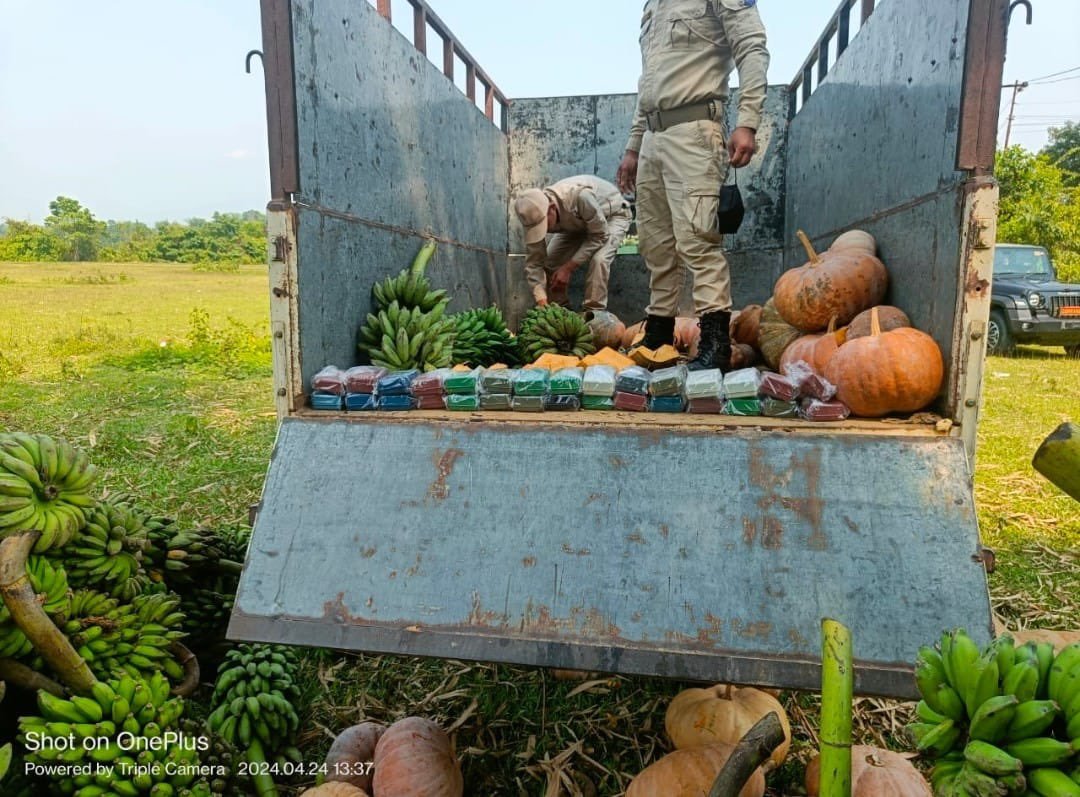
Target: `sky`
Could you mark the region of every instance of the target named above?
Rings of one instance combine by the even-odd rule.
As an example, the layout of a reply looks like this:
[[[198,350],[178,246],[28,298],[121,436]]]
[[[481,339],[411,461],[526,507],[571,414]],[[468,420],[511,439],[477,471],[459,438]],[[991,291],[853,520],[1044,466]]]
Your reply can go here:
[[[78,199],[99,218],[154,221],[206,217],[215,211],[264,210],[269,194],[264,85],[260,60],[253,58],[251,75],[244,72],[244,54],[261,46],[259,0],[0,0],[0,171],[6,186],[0,193],[0,216],[39,222],[48,212],[48,202],[60,194]],[[508,98],[634,92],[640,68],[638,37],[640,0],[500,0],[428,0],[434,10]],[[1032,81],[1018,96],[1010,141],[1035,150],[1046,143],[1046,127],[1080,117],[1080,8],[1079,0],[1034,0],[1033,26],[1024,26],[1022,8],[1013,16],[1004,82]],[[837,0],[759,0],[771,51],[770,83],[790,82],[837,4]],[[395,22],[412,29],[407,0],[393,0]],[[1003,140],[1011,90],[1005,89],[999,145]]]

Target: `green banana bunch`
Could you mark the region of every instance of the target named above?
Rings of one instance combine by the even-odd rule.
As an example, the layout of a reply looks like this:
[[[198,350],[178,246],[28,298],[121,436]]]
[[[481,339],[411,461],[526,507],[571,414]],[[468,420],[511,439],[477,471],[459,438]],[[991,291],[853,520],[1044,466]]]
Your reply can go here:
[[[417,307],[423,313],[431,312],[434,308],[447,301],[447,295],[445,290],[432,291],[431,285],[424,272],[436,248],[436,242],[429,239],[421,249],[410,268],[401,271],[397,276],[372,285],[372,301],[375,308],[382,311],[395,301],[400,307],[410,310]]]
[[[183,628],[190,634],[186,645],[194,650],[213,645],[222,640],[225,636],[234,603],[237,586],[236,580],[218,576],[208,587],[192,586],[181,593],[181,601],[180,608],[185,617]]]
[[[69,612],[71,595],[66,572],[62,567],[55,566],[44,556],[32,555],[27,560],[26,571],[31,588],[47,614],[55,618],[61,618]],[[15,623],[7,607],[0,602],[0,658],[23,658],[32,652],[33,646],[23,632]]]
[[[474,367],[481,366],[485,367],[499,363],[513,366],[519,364],[517,345],[516,341],[509,331],[499,308],[494,305],[485,309],[463,311],[450,317],[456,327],[453,345],[453,361],[458,364],[467,364]]]
[[[532,362],[545,353],[550,353],[583,357],[595,352],[592,333],[585,321],[578,315],[558,305],[550,304],[542,307],[535,307],[528,311],[522,321],[519,329],[518,344],[521,360],[526,363]]]
[[[214,707],[206,722],[210,730],[221,735],[228,742],[236,745],[250,755],[253,749],[267,756],[292,754],[293,738],[299,726],[299,718],[294,707],[301,695],[295,680],[298,664],[295,655],[287,648],[265,645],[243,644],[229,651],[220,667],[211,702]]]
[[[1080,643],[1074,643],[1063,648],[1055,657],[1050,669],[1047,681],[1047,696],[1061,708],[1065,724],[1065,735],[1071,739],[1080,739]]]
[[[33,547],[34,552],[41,553],[65,545],[85,523],[87,512],[96,502],[89,492],[97,479],[97,470],[84,451],[77,450],[66,440],[58,440],[46,435],[12,432],[0,434],[0,538],[22,531],[38,531],[42,534]]]
[[[107,794],[128,795],[212,795],[209,784],[195,776],[201,767],[195,739],[162,736],[165,732],[178,727],[185,708],[183,699],[170,697],[170,685],[160,672],[147,679],[124,676],[115,680],[95,682],[90,697],[59,698],[44,691],[37,692],[40,715],[19,718],[20,741],[25,744],[31,732],[41,739],[55,739],[54,744],[42,743],[26,760],[32,763],[94,764],[113,765],[109,767],[87,766],[77,775],[66,774],[72,770],[56,768],[56,774],[49,776],[53,790],[78,797],[94,797]],[[147,749],[136,746],[139,741],[159,738],[159,743]],[[76,744],[60,744],[59,739],[75,738]],[[81,743],[93,738],[94,744]]]
[[[89,589],[74,593],[70,614],[61,629],[98,678],[108,678],[120,672],[135,678],[147,678],[161,672],[174,682],[184,678],[184,670],[170,650],[171,643],[186,637],[181,625],[186,621],[180,610],[180,597],[173,594],[159,593],[138,596],[129,604],[121,604],[114,598]]]
[[[373,364],[393,370],[408,370],[415,369],[428,371],[449,366],[452,360],[455,328],[452,320],[445,316],[445,302],[426,313],[417,308],[407,309],[400,307],[395,300],[385,310],[380,310],[377,316],[370,314],[360,333],[360,347],[368,356]]]
[[[89,512],[85,526],[64,548],[54,554],[54,558],[64,566],[74,587],[104,590],[122,600],[129,601],[149,588],[151,580],[144,567],[144,559],[150,547],[145,515],[127,504],[101,501]]]

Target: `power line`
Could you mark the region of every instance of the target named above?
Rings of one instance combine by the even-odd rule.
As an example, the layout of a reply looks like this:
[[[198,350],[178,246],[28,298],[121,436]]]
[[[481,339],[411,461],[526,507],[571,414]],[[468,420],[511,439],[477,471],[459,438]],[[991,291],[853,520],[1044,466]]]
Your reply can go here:
[[[1080,71],[1080,66],[1072,68],[1029,80],[1028,82],[1031,83],[1055,77],[1077,71]]]
[[[1077,76],[1067,77],[1050,80],[1045,80],[1040,82],[1034,85],[1042,86],[1054,84],[1062,82],[1066,82],[1076,80],[1080,80],[1080,75]]]

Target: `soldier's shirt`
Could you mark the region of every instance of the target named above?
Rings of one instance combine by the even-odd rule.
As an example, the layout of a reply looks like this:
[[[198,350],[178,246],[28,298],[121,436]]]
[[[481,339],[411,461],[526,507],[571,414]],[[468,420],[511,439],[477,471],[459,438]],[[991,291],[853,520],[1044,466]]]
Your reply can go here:
[[[559,233],[583,236],[582,243],[569,261],[579,266],[588,262],[603,245],[607,237],[607,219],[616,213],[628,212],[628,204],[617,187],[606,181],[591,175],[581,175],[562,180],[553,184],[546,189],[546,193],[555,200],[558,207],[558,221],[547,229],[549,233]],[[527,248],[526,269],[539,269],[546,260],[546,244],[542,241]]]
[[[764,27],[754,0],[647,0],[641,20],[640,41],[642,57],[642,73],[639,80],[637,109],[626,149],[638,152],[646,129],[645,114],[713,100],[726,100],[729,92],[728,77],[736,65],[741,79],[737,125],[757,130],[766,94],[769,57]]]

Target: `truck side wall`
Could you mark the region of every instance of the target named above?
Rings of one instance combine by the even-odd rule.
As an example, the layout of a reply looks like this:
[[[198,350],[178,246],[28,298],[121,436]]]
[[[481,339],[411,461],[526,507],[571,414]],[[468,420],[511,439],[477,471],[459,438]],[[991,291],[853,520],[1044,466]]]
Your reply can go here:
[[[786,235],[788,268],[803,264],[807,256],[794,237],[797,229],[805,230],[818,248],[825,248],[845,229],[862,228],[873,234],[892,279],[887,301],[906,310],[915,326],[930,333],[942,348],[947,370],[955,369],[954,357],[960,346],[955,340],[958,285],[963,285],[961,247],[963,196],[967,173],[956,171],[959,119],[963,84],[968,2],[887,2],[877,8],[826,77],[791,122],[788,142]]]
[[[357,331],[369,307],[372,283],[410,264],[428,234],[441,240],[428,274],[437,287],[449,288],[455,299],[451,310],[498,301],[505,291],[509,167],[506,137],[426,58],[367,3],[350,0],[293,0],[293,44],[296,73],[300,191],[297,228],[301,373],[305,382],[325,364],[353,364]]]
[[[543,186],[576,174],[593,174],[612,182],[622,157],[636,105],[636,94],[517,99],[511,103],[509,121],[511,171],[510,182],[511,196],[524,189]],[[747,212],[741,231],[727,243],[732,272],[735,305],[765,301],[782,269],[784,194],[784,171],[789,94],[786,86],[772,86],[768,91],[763,123],[758,137],[759,151],[749,166],[739,172],[738,179]],[[613,266],[610,285],[609,309],[628,321],[642,317],[649,298],[647,269],[639,256],[621,255]],[[522,272],[524,249],[520,226],[511,213],[509,221],[510,251],[507,279],[507,305],[515,318],[532,303]],[[734,126],[739,93],[735,91],[728,105],[728,128]],[[682,313],[692,314],[689,278],[681,300]],[[577,279],[571,286],[571,299],[580,304],[583,279]]]

